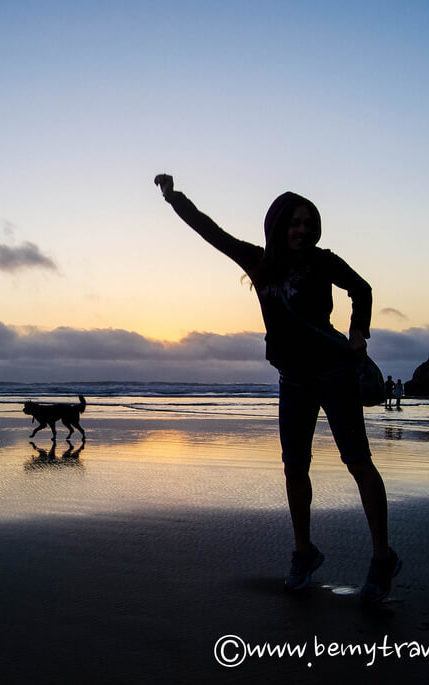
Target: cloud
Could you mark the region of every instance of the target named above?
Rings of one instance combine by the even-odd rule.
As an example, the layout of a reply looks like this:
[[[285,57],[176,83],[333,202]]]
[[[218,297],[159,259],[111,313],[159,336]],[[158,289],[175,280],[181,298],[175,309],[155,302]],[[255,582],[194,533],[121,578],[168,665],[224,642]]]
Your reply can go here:
[[[419,328],[415,327],[399,332],[393,331],[386,329],[373,329],[369,343],[369,353],[384,371],[385,375],[389,374],[404,379],[410,379],[415,368],[424,361],[426,361],[429,355],[429,326]]]
[[[400,311],[394,308],[384,308],[380,310],[380,314],[388,316],[393,316],[407,321],[408,317]]]
[[[0,271],[12,272],[20,269],[37,268],[42,268],[52,270],[57,270],[57,267],[53,260],[43,254],[40,250],[38,246],[30,242],[23,242],[21,245],[15,246],[0,244]]]
[[[89,361],[105,360],[112,361],[192,361],[214,360],[219,361],[259,361],[263,348],[262,334],[257,333],[242,333],[226,335],[192,332],[178,342],[168,342],[151,339],[137,333],[120,329],[102,329],[82,330],[65,327],[60,327],[50,331],[44,331],[34,327],[22,328],[10,327],[0,324],[0,359],[14,358],[19,359],[42,359],[48,356],[54,360],[72,359],[76,360],[85,359]]]
[[[98,329],[82,330],[63,326],[47,332],[36,327],[17,328],[0,323],[0,371],[4,380],[30,381],[113,380],[133,380],[185,382],[275,382],[278,374],[265,360],[264,334],[257,332],[244,332],[224,335],[208,332],[191,332],[178,342],[168,342],[149,338],[138,333],[121,329]],[[368,351],[385,373],[408,380],[417,366],[429,357],[429,326],[399,332],[383,329],[373,329]]]
[[[253,332],[222,335],[212,333],[192,332],[176,343],[151,339],[137,333],[120,329],[101,329],[81,330],[65,327],[45,331],[34,327],[18,328],[0,324],[0,368],[4,380],[72,380],[144,380],[214,382],[239,382],[244,379],[250,382],[273,382],[277,373],[268,366],[265,359],[263,334]]]
[[[263,336],[259,333],[237,333],[229,335],[219,335],[215,333],[190,333],[177,343],[151,339],[137,333],[120,329],[103,329],[81,330],[73,328],[62,327],[49,331],[43,331],[35,327],[22,328],[10,327],[0,324],[0,359],[42,359],[48,356],[53,360],[74,359],[118,361],[157,361],[162,360],[179,362],[215,360],[231,362],[238,361],[251,362],[260,360],[263,349]]]

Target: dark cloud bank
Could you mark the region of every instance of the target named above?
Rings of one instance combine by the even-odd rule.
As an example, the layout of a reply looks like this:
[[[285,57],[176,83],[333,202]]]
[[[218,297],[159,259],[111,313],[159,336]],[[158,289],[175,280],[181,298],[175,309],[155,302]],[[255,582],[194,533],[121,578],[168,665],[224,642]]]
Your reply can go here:
[[[276,382],[277,373],[265,360],[264,334],[251,332],[223,335],[193,332],[178,342],[170,343],[147,338],[136,333],[118,329],[80,330],[62,327],[47,332],[36,328],[17,329],[0,323],[0,376],[6,381],[139,380],[153,381],[212,382]],[[402,332],[379,329],[373,330],[369,351],[385,373],[406,380],[410,378],[415,367],[429,357],[429,326],[424,328],[411,328]]]

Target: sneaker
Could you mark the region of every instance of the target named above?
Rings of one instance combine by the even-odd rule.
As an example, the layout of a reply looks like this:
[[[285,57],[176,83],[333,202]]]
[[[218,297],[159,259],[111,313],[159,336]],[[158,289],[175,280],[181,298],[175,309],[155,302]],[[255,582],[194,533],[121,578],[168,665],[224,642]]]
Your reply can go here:
[[[366,581],[360,592],[360,597],[363,602],[375,602],[380,601],[386,597],[390,593],[392,579],[399,573],[402,563],[395,551],[389,548],[389,556],[385,559],[376,559],[372,557]]]
[[[293,552],[290,571],[285,580],[285,588],[288,590],[298,590],[307,586],[311,581],[311,576],[314,571],[320,567],[324,560],[324,555],[313,545],[311,545],[311,550],[305,553],[296,551]]]

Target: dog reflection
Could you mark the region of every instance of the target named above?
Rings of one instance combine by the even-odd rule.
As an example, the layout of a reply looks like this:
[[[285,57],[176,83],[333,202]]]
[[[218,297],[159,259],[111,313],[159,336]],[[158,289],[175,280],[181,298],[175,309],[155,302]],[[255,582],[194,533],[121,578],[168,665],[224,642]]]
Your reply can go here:
[[[65,450],[59,459],[56,455],[56,443],[54,442],[49,450],[38,447],[34,442],[29,442],[38,455],[32,455],[30,460],[24,464],[24,470],[34,470],[46,468],[63,468],[70,467],[82,469],[84,468],[79,458],[81,453],[85,447],[85,443],[83,443],[76,449],[69,439],[68,441],[69,447]]]

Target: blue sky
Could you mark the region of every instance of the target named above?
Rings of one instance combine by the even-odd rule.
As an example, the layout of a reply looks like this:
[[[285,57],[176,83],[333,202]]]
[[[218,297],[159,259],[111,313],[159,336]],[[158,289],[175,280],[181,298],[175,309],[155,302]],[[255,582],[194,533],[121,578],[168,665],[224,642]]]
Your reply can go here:
[[[96,328],[118,328],[159,340],[179,340],[192,331],[210,331],[221,335],[263,330],[256,299],[240,283],[240,271],[181,225],[152,183],[155,173],[173,172],[178,186],[228,231],[260,245],[264,213],[274,196],[289,188],[313,199],[323,214],[323,245],[340,254],[374,286],[374,326],[397,331],[428,326],[426,294],[429,290],[428,251],[429,94],[427,89],[429,4],[421,2],[247,2],[2,2],[0,8],[0,72],[2,91],[0,246],[18,250],[28,241],[58,268],[45,269],[42,264],[0,272],[2,295],[1,320],[8,326]],[[346,329],[349,307],[346,295],[338,294],[334,324]]]

